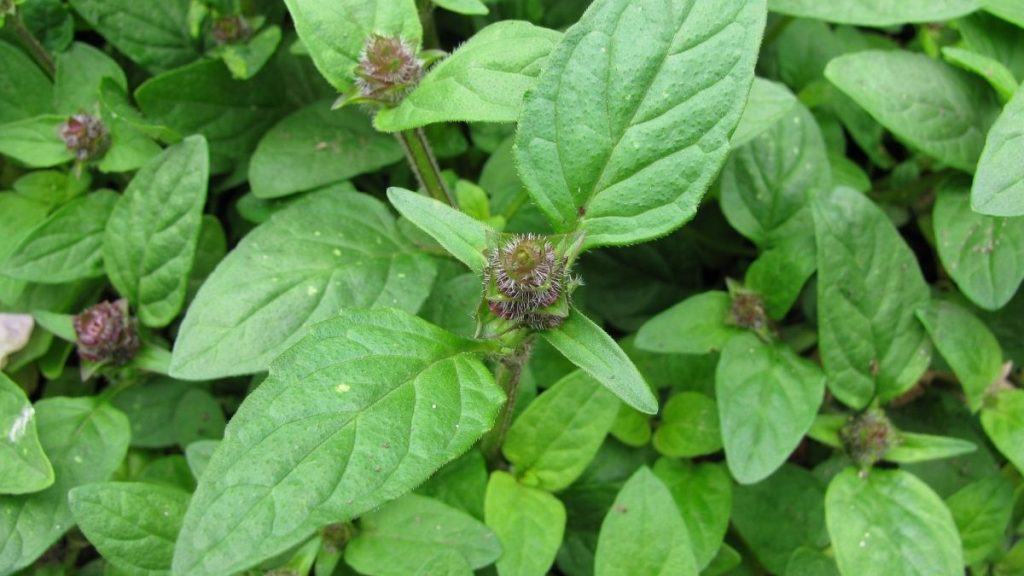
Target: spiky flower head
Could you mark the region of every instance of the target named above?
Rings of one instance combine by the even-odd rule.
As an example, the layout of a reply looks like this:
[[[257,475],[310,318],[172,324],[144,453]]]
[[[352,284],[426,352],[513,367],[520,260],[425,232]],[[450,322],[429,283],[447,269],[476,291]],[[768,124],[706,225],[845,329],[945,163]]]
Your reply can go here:
[[[888,451],[900,442],[899,432],[892,424],[883,411],[877,408],[871,408],[852,418],[839,432],[840,439],[848,456],[858,465],[863,468],[867,468],[883,458]]]
[[[108,129],[98,117],[83,112],[72,116],[59,127],[59,135],[63,140],[68,150],[81,162],[96,160],[102,157],[110,147],[111,139]]]
[[[92,306],[74,317],[73,324],[76,333],[78,355],[84,360],[92,362],[111,362],[120,366],[133,358],[138,351],[140,345],[135,320],[129,316],[128,304],[126,300],[120,299],[113,302],[105,301]]]
[[[424,63],[418,56],[416,48],[413,44],[399,37],[389,37],[373,34],[368,39],[361,52],[356,72],[356,85],[362,98],[393,104],[398,103],[419,81],[423,74]]]
[[[548,329],[559,326],[568,314],[568,296],[578,283],[570,273],[568,259],[558,251],[549,239],[533,234],[512,236],[488,252],[488,264],[485,270],[485,298],[487,306],[494,315],[526,327],[538,330]]]
[[[213,20],[211,26],[212,35],[217,44],[222,45],[226,45],[243,43],[251,38],[253,32],[252,27],[248,20],[243,15],[237,14],[226,14],[216,16]]]

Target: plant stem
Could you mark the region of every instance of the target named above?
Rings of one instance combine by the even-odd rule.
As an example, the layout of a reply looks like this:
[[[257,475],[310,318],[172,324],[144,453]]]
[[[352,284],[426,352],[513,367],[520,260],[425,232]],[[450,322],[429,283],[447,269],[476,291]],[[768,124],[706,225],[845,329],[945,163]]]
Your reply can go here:
[[[11,19],[14,31],[21,42],[40,66],[52,80],[55,78],[56,71],[54,61],[46,49],[25,25],[21,18],[20,14],[15,13]]]
[[[431,196],[440,201],[445,202],[453,207],[458,208],[456,200],[447,187],[441,175],[440,169],[423,129],[417,128],[395,133],[402,145],[408,160],[420,184]]]
[[[502,359],[498,364],[495,375],[498,383],[506,393],[506,401],[493,428],[481,439],[481,447],[488,462],[493,470],[500,464],[500,451],[510,426],[517,397],[522,368],[528,360],[533,341],[532,337],[528,337],[520,346],[518,350],[509,357]]]
[[[417,7],[423,32],[423,48],[428,49],[435,49],[440,47],[440,43],[434,18],[434,5],[432,0],[417,0]]]

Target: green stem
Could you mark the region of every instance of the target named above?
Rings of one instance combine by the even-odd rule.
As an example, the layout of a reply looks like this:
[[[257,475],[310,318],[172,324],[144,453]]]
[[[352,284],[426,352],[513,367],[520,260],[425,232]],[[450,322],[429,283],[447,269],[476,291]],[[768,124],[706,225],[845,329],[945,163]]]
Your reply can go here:
[[[440,169],[423,129],[417,128],[398,132],[396,135],[405,150],[406,156],[420,184],[431,196],[440,201],[445,202],[453,207],[458,208],[457,202],[447,187],[442,177]]]
[[[20,15],[16,13],[12,18],[13,29],[20,41],[52,80],[55,78],[56,70],[54,62],[47,50],[24,24]]]
[[[511,423],[523,367],[528,360],[532,344],[532,338],[527,338],[515,353],[499,362],[495,375],[498,383],[506,393],[506,401],[493,429],[481,439],[481,447],[488,462],[492,469],[498,467],[500,460],[500,452]]]

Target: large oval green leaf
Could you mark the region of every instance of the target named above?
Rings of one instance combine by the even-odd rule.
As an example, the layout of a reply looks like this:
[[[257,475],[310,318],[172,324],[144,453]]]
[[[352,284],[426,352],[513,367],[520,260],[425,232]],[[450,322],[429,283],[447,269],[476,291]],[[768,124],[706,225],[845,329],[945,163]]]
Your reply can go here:
[[[750,332],[731,339],[722,351],[716,374],[716,394],[727,463],[731,473],[741,484],[757,483],[771,474],[783,464],[800,442],[813,423],[824,396],[825,379],[818,365],[798,356],[783,344],[767,344]]]
[[[987,136],[971,191],[971,205],[979,213],[996,216],[1024,216],[1024,162],[1019,161],[1024,154],[1024,90],[1019,89],[996,120]]]
[[[728,528],[732,505],[732,481],[723,465],[716,463],[695,464],[675,459],[661,458],[654,465],[653,472],[668,488],[687,528],[696,561],[702,570],[710,564],[721,547]]]
[[[152,4],[144,4],[131,0],[71,0],[71,4],[78,14],[119,50],[141,66],[151,72],[156,73],[185,65],[200,57],[198,44],[189,31],[189,11],[191,4],[189,0],[166,0]]]
[[[729,152],[729,137],[739,121],[753,78],[753,70],[766,16],[764,0],[726,0],[710,3],[687,0],[597,0],[554,49],[535,89],[527,95],[516,141],[516,152],[523,179],[538,206],[558,231],[586,230],[588,246],[627,244],[662,236],[689,220]]]
[[[769,7],[771,11],[798,17],[815,19],[838,23],[865,26],[884,27],[910,23],[925,23],[951,19],[966,15],[978,9],[980,4],[979,0],[833,0],[829,2],[822,2],[818,0],[769,0]]]
[[[831,193],[822,195],[813,203],[818,254],[818,313],[821,356],[831,391],[839,400],[855,408],[864,408],[876,395],[884,402],[895,398],[915,383],[930,361],[930,350],[926,335],[914,316],[915,309],[929,300],[929,292],[915,256],[882,210],[863,195],[851,189],[838,188]]]
[[[224,438],[202,476],[186,516],[175,552],[174,573],[181,576],[217,576],[242,570],[289,549],[326,524],[351,519],[411,490],[444,464],[466,451],[492,424],[504,399],[491,374],[475,354],[477,346],[397,309],[351,310],[313,327],[311,333],[279,357],[272,366],[270,377],[245,400],[227,427]]]
[[[209,171],[209,150],[203,136],[191,136],[169,148],[145,165],[135,176],[114,208],[107,225],[103,242],[103,257],[108,276],[121,295],[127,298],[137,310],[141,321],[148,326],[162,327],[170,323],[179,313],[184,303],[189,275],[193,264],[202,223],[202,213],[206,200]]]
[[[826,67],[825,74],[829,80],[866,110],[880,123],[910,145],[953,167],[973,173],[985,143],[985,135],[998,112],[995,95],[984,81],[968,73],[922,54],[898,50],[868,50],[834,58]]]
[[[393,217],[384,204],[366,195],[336,190],[325,190],[307,196],[279,212],[244,238],[205,282],[189,308],[175,344],[171,372],[175,377],[199,380],[266,370],[272,358],[303,336],[307,327],[346,308],[388,306],[416,312],[428,295],[436,272],[435,260],[416,250],[396,229]]]
[[[22,389],[5,375],[0,372],[0,435],[0,455],[0,494],[21,494],[37,492],[51,486],[54,481],[54,470],[49,460],[41,447],[36,424],[35,411]]]
[[[566,522],[566,509],[560,500],[546,491],[522,485],[510,474],[497,470],[491,474],[487,487],[485,502],[486,523],[495,533],[501,541],[503,552],[496,566],[499,576],[544,576],[549,573],[563,539]]]
[[[885,574],[889,576],[963,576],[964,565],[960,539],[952,515],[943,502],[931,489],[914,475],[900,470],[872,470],[863,478],[855,468],[847,468],[832,480],[826,495],[826,519],[840,573],[846,576],[858,576],[870,574]]]

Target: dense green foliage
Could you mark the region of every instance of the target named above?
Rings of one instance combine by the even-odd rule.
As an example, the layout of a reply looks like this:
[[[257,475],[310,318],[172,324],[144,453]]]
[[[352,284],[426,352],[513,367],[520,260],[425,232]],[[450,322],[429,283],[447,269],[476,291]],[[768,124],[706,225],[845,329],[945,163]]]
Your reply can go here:
[[[0,576],[273,576],[542,575],[1021,576],[1024,566],[1024,126],[1024,2],[1003,0],[0,0]]]

